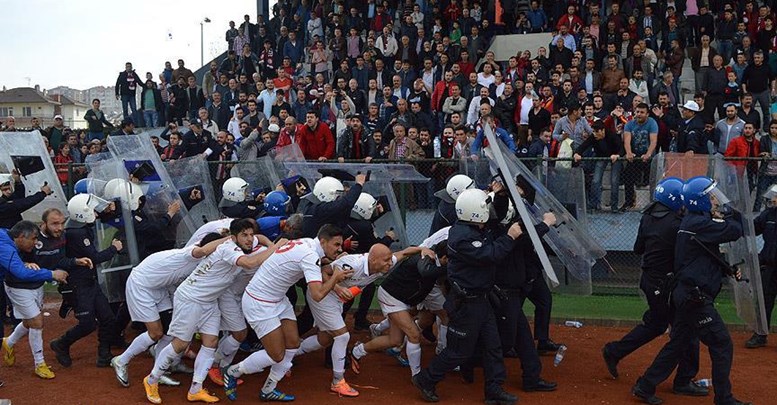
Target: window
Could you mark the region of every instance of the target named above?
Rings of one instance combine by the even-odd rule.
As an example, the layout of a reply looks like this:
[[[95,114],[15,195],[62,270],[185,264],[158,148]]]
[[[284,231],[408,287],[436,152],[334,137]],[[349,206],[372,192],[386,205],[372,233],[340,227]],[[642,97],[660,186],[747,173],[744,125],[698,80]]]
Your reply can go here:
[[[0,117],[6,117],[13,116],[13,107],[0,107]]]
[[[22,110],[22,116],[25,117],[31,117],[32,115],[32,107],[23,107]]]

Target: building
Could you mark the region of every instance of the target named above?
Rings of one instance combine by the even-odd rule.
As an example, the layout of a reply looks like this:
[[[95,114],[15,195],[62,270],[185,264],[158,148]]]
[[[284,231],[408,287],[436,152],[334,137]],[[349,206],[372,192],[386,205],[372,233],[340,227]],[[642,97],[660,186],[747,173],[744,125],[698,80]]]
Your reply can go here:
[[[84,117],[87,111],[91,107],[82,102],[74,100],[67,96],[62,94],[53,94],[49,93],[48,98],[49,98],[61,104],[58,114],[63,116],[65,126],[75,129],[87,128],[87,123]]]
[[[17,128],[27,128],[31,127],[31,121],[34,116],[41,120],[41,127],[45,127],[53,124],[53,117],[61,111],[62,104],[48,97],[36,86],[36,88],[24,87],[10,89],[0,92],[0,121],[5,121],[6,118],[11,116],[15,118],[15,124]]]

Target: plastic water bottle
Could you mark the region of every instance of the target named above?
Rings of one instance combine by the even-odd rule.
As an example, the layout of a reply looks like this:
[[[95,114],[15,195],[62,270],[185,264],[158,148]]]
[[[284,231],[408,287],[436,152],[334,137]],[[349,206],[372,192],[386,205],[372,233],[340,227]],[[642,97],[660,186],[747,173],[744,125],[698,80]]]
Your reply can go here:
[[[696,384],[702,387],[706,387],[707,388],[711,387],[712,384],[711,379],[701,379],[696,381]]]
[[[554,366],[557,367],[562,361],[564,357],[567,350],[567,348],[565,345],[561,345],[557,351],[554,358]]]
[[[565,324],[565,326],[569,327],[580,328],[583,326],[582,322],[576,321],[566,321]]]
[[[436,158],[440,158],[441,156],[441,142],[439,136],[435,137],[433,142],[434,148],[434,157]]]

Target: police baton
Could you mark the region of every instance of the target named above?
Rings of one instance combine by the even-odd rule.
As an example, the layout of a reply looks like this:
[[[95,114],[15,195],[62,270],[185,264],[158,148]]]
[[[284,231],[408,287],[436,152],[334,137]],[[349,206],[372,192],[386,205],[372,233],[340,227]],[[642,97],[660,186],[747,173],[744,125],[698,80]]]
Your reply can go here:
[[[725,268],[727,271],[726,275],[733,277],[737,282],[750,282],[749,278],[745,278],[741,276],[737,277],[737,272],[739,272],[739,266],[746,262],[743,260],[735,264],[731,265],[717,254],[710,249],[694,236],[691,236],[691,240],[698,244],[703,250],[721,266]]]

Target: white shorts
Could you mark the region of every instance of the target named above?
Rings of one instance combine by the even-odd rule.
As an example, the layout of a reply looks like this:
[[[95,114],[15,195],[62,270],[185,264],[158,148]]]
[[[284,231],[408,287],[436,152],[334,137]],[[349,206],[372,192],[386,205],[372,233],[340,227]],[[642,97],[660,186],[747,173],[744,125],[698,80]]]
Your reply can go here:
[[[8,297],[13,305],[13,311],[16,318],[21,320],[32,319],[38,316],[41,312],[43,297],[43,286],[36,289],[29,289],[15,288],[5,285],[5,290]]]
[[[132,321],[137,322],[149,323],[160,320],[160,312],[166,311],[172,309],[172,299],[167,288],[155,289],[137,285],[131,274],[126,283],[125,290],[126,301],[129,313]]]
[[[378,290],[377,295],[381,310],[384,316],[387,316],[392,313],[404,311],[407,311],[411,308],[408,305],[392,296],[381,287],[379,287]]]
[[[321,331],[334,331],[345,328],[345,322],[342,316],[343,308],[343,304],[334,292],[328,293],[320,302],[316,302],[310,295],[310,290],[308,288],[306,298],[314,318],[314,325]]]
[[[247,293],[244,293],[242,299],[242,310],[248,323],[255,332],[258,338],[260,339],[281,326],[281,320],[284,319],[296,321],[294,308],[286,296],[281,301],[273,302],[261,301],[251,296]]]
[[[220,327],[221,331],[226,331],[235,332],[245,330],[247,327],[242,309],[241,296],[227,291],[219,297],[218,302],[219,310],[221,314]]]
[[[423,301],[417,306],[418,310],[438,311],[443,310],[445,301],[445,297],[442,292],[439,286],[436,283],[433,288]]]
[[[174,297],[174,308],[171,323],[167,334],[187,342],[191,341],[193,336],[196,332],[213,336],[219,336],[220,314],[217,302],[205,304],[196,302],[177,296]]]

